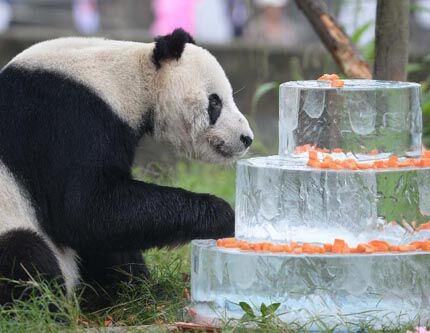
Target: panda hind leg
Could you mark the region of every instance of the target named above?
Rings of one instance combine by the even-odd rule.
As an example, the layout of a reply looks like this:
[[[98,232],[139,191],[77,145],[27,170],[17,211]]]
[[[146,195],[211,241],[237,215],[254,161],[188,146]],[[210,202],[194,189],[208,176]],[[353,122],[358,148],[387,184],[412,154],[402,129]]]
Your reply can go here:
[[[87,310],[93,311],[114,305],[117,301],[117,294],[122,283],[138,283],[143,279],[148,278],[150,274],[141,251],[136,250],[134,251],[127,251],[111,253],[99,252],[91,252],[79,253],[81,269],[81,277],[84,283],[83,298],[82,307]]]
[[[34,279],[41,280],[51,283],[58,283],[59,286],[64,286],[64,281],[60,267],[54,253],[49,247],[42,237],[33,231],[24,229],[14,229],[5,233],[0,236],[0,305],[10,304],[15,300],[28,298],[31,295],[39,295],[41,291],[31,287],[31,284],[25,283]],[[61,293],[65,292],[64,287],[61,287]]]

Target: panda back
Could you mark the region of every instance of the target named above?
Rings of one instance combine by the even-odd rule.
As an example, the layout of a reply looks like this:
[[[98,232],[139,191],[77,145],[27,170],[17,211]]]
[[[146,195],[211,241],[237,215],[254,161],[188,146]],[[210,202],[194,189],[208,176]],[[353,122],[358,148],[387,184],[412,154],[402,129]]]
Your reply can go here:
[[[131,127],[137,129],[141,121],[142,110],[146,108],[145,99],[141,98],[145,76],[145,66],[152,67],[154,65],[144,62],[152,48],[151,44],[132,42],[108,40],[99,38],[89,38],[73,37],[71,38],[61,38],[39,43],[25,50],[10,61],[6,68],[11,66],[33,71],[45,71],[60,75],[84,85],[105,101],[116,115]]]

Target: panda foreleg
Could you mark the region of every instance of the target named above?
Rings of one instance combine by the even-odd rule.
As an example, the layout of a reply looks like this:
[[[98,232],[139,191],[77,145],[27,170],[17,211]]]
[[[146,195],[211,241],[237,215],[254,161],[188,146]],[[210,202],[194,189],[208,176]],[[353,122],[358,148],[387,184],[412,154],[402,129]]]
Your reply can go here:
[[[147,268],[141,251],[113,252],[115,253],[93,252],[79,252],[81,272],[81,278],[84,283],[83,300],[83,307],[92,311],[113,305],[115,303],[119,285],[123,283],[135,282],[140,283],[141,279],[149,278],[149,272]]]
[[[120,282],[128,282],[134,277],[146,278],[150,276],[144,260],[142,252],[138,250],[133,251],[115,252],[110,253],[89,251],[79,253],[82,279],[86,281],[94,281],[103,285]]]
[[[182,244],[197,238],[218,238],[234,235],[234,212],[229,204],[221,199],[209,194],[198,194],[176,188],[155,185],[119,177],[108,177],[99,175],[88,178],[78,178],[80,182],[68,187],[70,192],[66,196],[66,219],[65,224],[53,226],[56,238],[62,243],[80,251],[100,251],[117,252],[144,249]]]

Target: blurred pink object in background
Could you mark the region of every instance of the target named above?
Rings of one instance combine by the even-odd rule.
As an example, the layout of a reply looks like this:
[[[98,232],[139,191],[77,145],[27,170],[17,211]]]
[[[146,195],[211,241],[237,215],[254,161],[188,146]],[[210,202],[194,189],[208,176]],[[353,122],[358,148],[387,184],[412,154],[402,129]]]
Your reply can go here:
[[[151,28],[151,32],[154,36],[159,35],[167,34],[171,32],[176,28],[180,27],[193,35],[195,32],[195,22],[196,4],[198,0],[153,0],[152,4],[154,11],[154,22]]]

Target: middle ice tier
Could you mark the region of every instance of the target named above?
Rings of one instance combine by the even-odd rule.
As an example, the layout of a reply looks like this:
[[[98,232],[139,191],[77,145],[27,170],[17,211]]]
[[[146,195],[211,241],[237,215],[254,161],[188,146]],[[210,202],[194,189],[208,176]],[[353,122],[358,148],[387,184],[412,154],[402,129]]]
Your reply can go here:
[[[326,151],[334,151],[339,150],[353,153],[360,159],[365,159],[369,155],[381,157],[393,153],[399,156],[408,156],[412,157],[421,155],[422,115],[419,96],[420,92],[419,83],[366,80],[346,80],[343,88],[333,88],[328,81],[304,81],[286,82],[280,86],[279,105],[280,118],[279,123],[279,155],[294,157],[308,149],[318,149]]]
[[[290,159],[278,156],[252,158],[239,161],[237,167],[236,202],[236,238],[254,242],[268,241],[273,242],[292,242],[331,243],[337,238],[342,238],[352,246],[375,239],[383,239],[395,244],[404,242],[421,224],[430,220],[430,168],[375,169],[363,170],[340,170],[314,169],[306,166],[306,160],[298,159]]]

